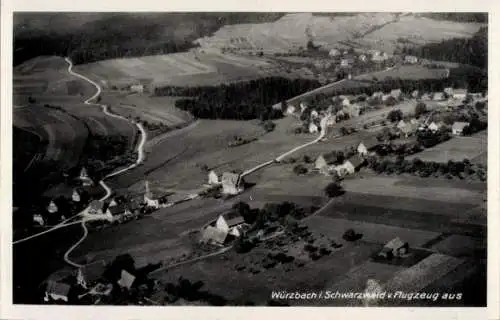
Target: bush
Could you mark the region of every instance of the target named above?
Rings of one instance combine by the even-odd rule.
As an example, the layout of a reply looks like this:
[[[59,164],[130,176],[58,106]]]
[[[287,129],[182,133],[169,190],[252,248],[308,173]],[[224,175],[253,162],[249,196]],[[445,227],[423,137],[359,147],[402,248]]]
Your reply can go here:
[[[297,164],[299,165],[294,166],[293,171],[296,175],[302,175],[307,173],[308,171],[306,167],[300,164]]]
[[[387,117],[388,120],[392,122],[396,122],[402,120],[403,118],[403,114],[401,110],[398,109],[390,111]]]
[[[325,188],[325,194],[330,198],[336,197],[341,195],[345,192],[344,191],[342,187],[339,182],[330,182]]]
[[[363,236],[361,234],[357,234],[353,229],[347,229],[344,234],[343,237],[343,239],[350,242],[358,240]]]
[[[424,102],[419,102],[415,107],[415,117],[419,117],[421,115],[426,113],[427,111],[427,107]]]

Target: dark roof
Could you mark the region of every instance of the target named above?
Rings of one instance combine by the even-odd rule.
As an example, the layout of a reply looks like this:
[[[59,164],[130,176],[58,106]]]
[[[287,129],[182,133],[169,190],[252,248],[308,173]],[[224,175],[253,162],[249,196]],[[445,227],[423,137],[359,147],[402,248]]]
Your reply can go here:
[[[131,201],[126,205],[128,209],[132,211],[138,209],[139,209],[140,206],[138,202],[134,201]]]
[[[123,204],[119,204],[115,206],[113,206],[108,208],[109,210],[112,215],[118,215],[124,213],[126,209],[126,206]]]
[[[335,152],[330,152],[322,155],[328,165],[332,164],[337,160],[337,156],[336,156]]]
[[[358,155],[354,155],[354,156],[348,159],[347,161],[348,161],[356,168],[363,164],[365,160],[361,157]]]
[[[361,143],[363,143],[365,147],[369,150],[374,148],[381,144],[380,143],[375,137],[372,137],[365,139],[359,142],[358,145]]]
[[[104,261],[102,260],[98,260],[100,261],[93,262],[89,264],[85,265],[80,268],[80,271],[83,276],[85,281],[88,282],[94,282],[100,279],[103,275],[106,269],[106,265]]]
[[[46,288],[47,293],[51,294],[55,294],[66,297],[68,296],[70,289],[71,291],[71,286],[68,284],[62,282],[52,281],[48,281],[47,286],[47,290]]]
[[[161,199],[171,195],[175,193],[173,192],[165,192],[155,191],[151,191],[145,194],[149,199]]]
[[[90,204],[90,208],[93,210],[102,210],[104,205],[104,202],[99,200],[93,200]]]
[[[243,217],[239,216],[240,217],[237,217],[227,220],[226,221],[229,227],[230,227],[245,223]]]

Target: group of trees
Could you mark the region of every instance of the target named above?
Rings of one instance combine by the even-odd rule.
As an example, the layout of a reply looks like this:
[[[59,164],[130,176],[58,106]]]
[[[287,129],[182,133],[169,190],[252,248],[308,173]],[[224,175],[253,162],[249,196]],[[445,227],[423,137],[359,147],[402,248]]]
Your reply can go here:
[[[480,119],[474,118],[473,118],[466,127],[463,128],[463,135],[468,136],[469,136],[475,133],[486,129],[487,127],[487,122],[479,120]]]
[[[345,193],[345,191],[341,185],[339,181],[334,181],[332,182],[331,182],[326,186],[324,190],[327,197],[328,196],[330,198],[336,197],[341,195]]]
[[[176,106],[181,109],[189,112],[198,118],[248,120],[257,118],[262,120],[275,119],[282,117],[282,110],[272,108],[273,105],[305,92],[312,90],[320,86],[319,82],[314,80],[298,79],[293,80],[277,77],[271,77],[251,81],[235,83],[227,85],[200,87],[163,87],[155,89],[155,95],[162,95],[192,97],[180,99],[176,101]]]
[[[451,160],[446,163],[430,162],[425,162],[417,158],[410,161],[406,160],[403,156],[398,156],[395,162],[388,159],[381,160],[376,157],[369,157],[367,166],[378,173],[397,174],[408,173],[422,177],[437,176],[441,175],[451,179],[455,177],[462,179],[466,176],[472,177],[476,177],[482,181],[486,181],[486,169],[481,165],[472,164],[469,160],[465,159],[462,161],[453,161]]]
[[[74,23],[68,20],[74,19],[70,14],[56,17],[51,13],[36,13],[32,20],[25,17],[18,17],[14,20],[25,18],[25,23],[14,23],[14,65],[37,56],[50,55],[69,56],[75,64],[82,64],[107,59],[172,53],[186,51],[195,46],[194,40],[211,34],[226,24],[261,22],[275,21],[281,17],[284,13],[257,13],[239,12],[225,13],[221,12],[213,13],[203,13],[148,13],[147,20],[141,14],[119,13],[97,13],[95,19],[76,27]],[[37,21],[41,19],[55,22],[42,29],[36,24],[31,25],[30,20]],[[72,28],[64,29],[65,19]]]
[[[387,116],[387,120],[391,121],[392,122],[397,122],[403,119],[404,116],[402,111],[400,109],[396,109],[390,111]]]
[[[165,304],[170,304],[175,302],[181,298],[191,302],[196,301],[202,301],[206,302],[210,305],[217,306],[223,306],[227,304],[228,300],[221,296],[209,292],[201,289],[205,284],[201,281],[193,282],[186,278],[180,277],[176,283],[167,283],[165,287],[165,291],[167,294],[164,300]]]

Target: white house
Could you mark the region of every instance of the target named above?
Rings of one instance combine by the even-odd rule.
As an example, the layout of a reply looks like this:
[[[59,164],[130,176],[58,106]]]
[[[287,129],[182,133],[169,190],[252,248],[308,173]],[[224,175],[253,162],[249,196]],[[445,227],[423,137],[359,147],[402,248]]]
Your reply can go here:
[[[385,94],[381,91],[376,91],[378,92],[374,92],[372,95],[372,98],[382,98],[384,95]]]
[[[407,124],[404,120],[400,120],[396,126],[399,130],[403,130],[404,128],[405,126],[406,128]]]
[[[72,201],[76,202],[80,202],[81,200],[81,199],[80,195],[76,189],[74,189],[72,195]]]
[[[326,167],[328,166],[328,165],[323,155],[319,155],[315,162],[315,168],[319,170],[321,170]]]
[[[219,229],[215,227],[209,225],[204,229],[200,242],[205,243],[209,243],[219,245],[223,245],[228,235],[228,232]]]
[[[225,194],[234,195],[241,193],[244,189],[244,181],[243,179],[239,173],[228,172],[224,172],[222,176],[222,184],[223,190],[221,191]]]
[[[361,142],[358,146],[357,148],[357,152],[361,155],[366,155],[368,154],[368,150],[365,145]]]
[[[350,101],[347,97],[343,99],[342,102],[342,106],[348,106],[350,105]]]
[[[452,87],[448,87],[444,89],[444,93],[449,96],[453,96],[454,91]]]
[[[216,221],[215,227],[220,230],[233,235],[237,236],[241,235],[239,230],[244,223],[245,223],[243,217],[240,216],[235,218],[230,219],[226,219],[223,215],[220,215]]]
[[[146,192],[144,195],[144,202],[146,205],[146,206],[151,208],[158,209],[160,206],[159,199],[151,192]]]
[[[367,60],[367,56],[363,54],[362,53],[359,57],[359,60],[363,62],[366,62]]]
[[[46,223],[45,222],[41,214],[34,214],[33,217],[33,221],[37,223],[41,226],[42,226]]]
[[[343,67],[348,67],[349,65],[349,60],[347,59],[342,59],[340,63],[340,66]]]
[[[307,105],[303,102],[301,102],[299,106],[300,106],[301,112],[302,113],[307,109]]]
[[[467,90],[465,89],[456,89],[458,90],[454,90],[453,95],[453,99],[463,101],[461,100],[465,100],[467,96]]]
[[[118,204],[114,198],[112,198],[108,205],[108,207],[114,207],[118,205]]]
[[[405,57],[405,63],[414,64],[418,63],[418,58],[415,56],[408,55],[406,56]]]
[[[318,127],[312,122],[309,125],[309,132],[312,133],[318,133],[319,131]]]
[[[413,99],[414,98],[415,99],[419,97],[419,92],[418,90],[414,90],[411,95]]]
[[[391,90],[390,95],[395,98],[398,99],[400,99],[402,97],[402,93],[401,89],[393,89],[395,90]]]
[[[329,52],[329,56],[331,57],[335,57],[340,55],[340,51],[336,49],[331,49]]]
[[[133,285],[136,279],[136,277],[127,271],[125,270],[121,270],[121,277],[117,282],[117,283],[120,287],[125,288],[129,290]]]
[[[452,134],[457,135],[462,135],[463,131],[464,128],[470,124],[466,122],[454,122],[452,126]]]
[[[208,184],[211,185],[219,185],[220,183],[219,179],[217,175],[214,170],[211,170],[208,175]]]
[[[433,96],[433,100],[436,101],[441,101],[445,100],[445,97],[443,92],[435,92]]]
[[[390,241],[384,246],[382,250],[378,255],[385,258],[389,259],[395,256],[402,256],[406,254],[408,252],[409,246],[407,242],[403,242],[398,236]]]
[[[434,122],[433,121],[430,125],[429,123],[428,129],[434,132],[438,131],[440,129],[440,125],[439,125]]]
[[[130,90],[133,92],[142,93],[144,92],[144,85],[142,84],[134,84],[130,86]]]
[[[317,111],[316,110],[312,110],[311,113],[311,118],[318,118],[319,115]]]
[[[50,201],[49,206],[48,204],[47,211],[50,213],[56,213],[58,210],[58,208],[54,201],[52,201],[54,200]]]
[[[297,109],[293,106],[291,105],[290,104],[287,108],[286,112],[289,114],[294,114],[296,110]]]
[[[80,180],[83,186],[91,186],[93,183],[88,174],[84,166],[81,171],[79,176],[79,180]]]

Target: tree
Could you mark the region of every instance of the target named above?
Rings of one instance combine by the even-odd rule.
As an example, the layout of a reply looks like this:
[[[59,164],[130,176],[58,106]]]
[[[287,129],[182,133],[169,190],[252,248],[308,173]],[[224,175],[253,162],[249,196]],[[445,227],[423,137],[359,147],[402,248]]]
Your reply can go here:
[[[347,229],[343,235],[343,239],[350,242],[355,241],[361,238],[362,235],[361,234],[357,234],[354,230],[355,229]]]
[[[262,125],[266,132],[272,132],[275,128],[276,124],[270,120],[265,120],[267,121],[264,121]]]
[[[312,161],[311,157],[308,155],[304,155],[303,157],[303,161],[306,163],[311,163]]]
[[[36,99],[31,96],[28,97],[28,102],[31,104],[36,103]]]
[[[339,182],[331,182],[325,187],[325,191],[324,189],[326,195],[331,198],[336,197],[341,195],[345,192]]]
[[[419,102],[415,107],[415,117],[419,117],[421,115],[426,113],[427,111],[427,107],[425,103],[421,102]]]
[[[246,202],[240,201],[233,205],[232,209],[237,212],[240,216],[242,216],[245,222],[249,224],[253,224],[255,221],[257,217],[256,216],[252,211],[250,207]]]
[[[293,168],[293,172],[297,175],[302,175],[307,173],[308,171],[306,167],[301,164],[298,164]]]
[[[388,113],[387,119],[392,122],[396,122],[402,120],[403,118],[403,114],[401,110],[400,109],[396,109],[391,111]]]

